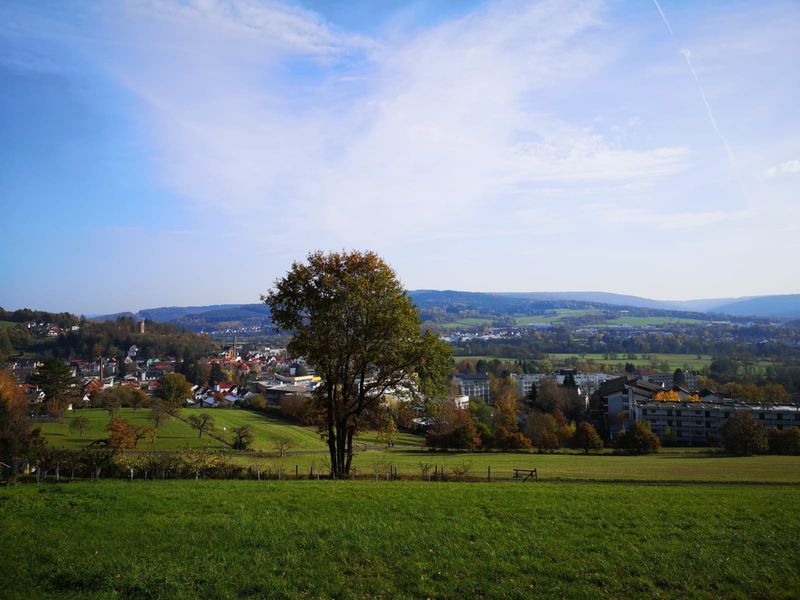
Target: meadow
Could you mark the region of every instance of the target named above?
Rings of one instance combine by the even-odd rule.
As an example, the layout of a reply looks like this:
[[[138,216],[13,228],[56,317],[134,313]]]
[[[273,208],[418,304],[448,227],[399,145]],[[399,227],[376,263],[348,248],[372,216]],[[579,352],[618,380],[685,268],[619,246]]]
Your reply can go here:
[[[800,588],[800,486],[671,486],[576,484],[365,482],[198,481],[135,482],[111,481],[0,488],[0,564],[3,598],[374,598],[559,597],[582,598],[794,598]]]
[[[581,452],[563,451],[553,454],[540,454],[536,452],[435,452],[424,447],[424,437],[408,433],[400,433],[392,448],[387,449],[379,443],[375,432],[364,432],[358,436],[353,464],[359,477],[380,476],[392,468],[400,478],[422,478],[425,468],[443,470],[451,475],[460,470],[467,478],[485,480],[490,476],[494,479],[510,479],[514,468],[537,469],[541,481],[713,482],[800,483],[800,456],[767,456],[733,457],[721,455],[716,449],[698,448],[668,448],[655,455],[627,456],[614,454],[609,450],[584,456]],[[169,419],[162,424],[155,443],[140,442],[135,451],[168,450],[189,447],[208,447],[228,452],[232,461],[245,466],[258,466],[264,471],[294,473],[296,467],[302,473],[325,471],[328,447],[313,428],[299,426],[280,417],[241,409],[185,409],[180,415],[185,418],[194,413],[207,413],[214,417],[219,434],[229,436],[231,427],[246,424],[252,426],[255,436],[252,452],[234,452],[219,440],[205,435],[199,439],[197,431],[180,419]],[[109,418],[107,413],[99,409],[86,409],[77,412],[91,417],[92,427],[83,438],[69,430],[69,417],[62,423],[47,423],[42,427],[50,445],[77,448],[107,436],[105,428]],[[138,424],[149,424],[146,410],[121,409],[120,416]],[[274,442],[279,439],[289,440],[293,444],[284,458],[277,455]]]

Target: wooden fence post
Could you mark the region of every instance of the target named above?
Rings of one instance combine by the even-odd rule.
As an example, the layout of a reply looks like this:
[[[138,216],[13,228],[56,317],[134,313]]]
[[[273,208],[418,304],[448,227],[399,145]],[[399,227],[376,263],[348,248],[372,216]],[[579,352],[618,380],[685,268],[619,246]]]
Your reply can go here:
[[[491,466],[488,466],[487,469],[487,478],[490,483],[491,481]]]

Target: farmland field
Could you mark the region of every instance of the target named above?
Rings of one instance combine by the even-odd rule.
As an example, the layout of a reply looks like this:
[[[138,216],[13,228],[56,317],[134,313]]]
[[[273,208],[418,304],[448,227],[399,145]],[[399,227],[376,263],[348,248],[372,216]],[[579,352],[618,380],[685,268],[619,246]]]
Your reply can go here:
[[[18,323],[10,321],[0,320],[0,329],[7,328],[11,328],[17,325]]]
[[[0,563],[3,598],[167,597],[186,598],[293,597],[384,598],[548,597],[793,598],[800,587],[800,486],[667,486],[572,484],[462,484],[407,482],[103,481],[54,485],[29,485],[0,488]]]
[[[441,326],[446,329],[474,328],[483,325],[492,325],[493,320],[489,318],[479,318],[464,318],[457,321],[442,324]]]
[[[586,480],[599,481],[800,483],[800,457],[782,456],[725,457],[710,449],[690,448],[665,449],[656,455],[638,456],[619,456],[608,452],[586,456],[568,451],[556,454],[485,452],[433,452],[424,447],[424,438],[408,433],[400,434],[391,450],[380,449],[375,432],[364,432],[359,437],[353,464],[361,478],[385,471],[391,465],[401,477],[420,478],[424,464],[450,472],[454,467],[465,469],[471,478],[486,478],[490,467],[494,479],[510,478],[513,468],[536,468],[543,481],[563,481]],[[181,412],[184,418],[193,413],[203,412],[213,416],[219,430],[226,426],[227,432],[217,431],[230,439],[230,428],[242,424],[252,425],[255,434],[254,449],[261,452],[232,454],[232,461],[247,465],[260,464],[264,467],[293,473],[295,466],[305,473],[311,466],[323,472],[328,448],[313,429],[292,424],[278,417],[240,409],[187,409]],[[205,435],[201,437],[182,420],[167,420],[161,427],[155,445],[141,441],[135,451],[160,450],[204,446],[230,451],[229,447],[218,440]],[[87,409],[78,412],[91,417],[92,427],[83,438],[68,429],[69,417],[61,424],[53,423],[43,424],[43,430],[50,445],[78,448],[106,436],[107,412],[97,409]],[[147,424],[147,410],[122,409],[119,415],[136,424]],[[274,442],[278,439],[290,440],[294,445],[282,459],[274,453]]]
[[[523,316],[517,317],[516,321],[518,326],[523,326],[535,324],[543,324],[556,322],[564,318],[573,318],[589,316],[590,315],[601,314],[601,311],[594,309],[554,309],[546,314],[542,315]]]
[[[108,438],[106,427],[110,421],[108,413],[102,409],[82,409],[74,412],[69,410],[62,423],[53,422],[37,423],[51,445],[72,448],[79,448],[87,445],[95,440]],[[181,420],[167,417],[162,423],[158,431],[155,443],[140,441],[138,447],[143,450],[157,449],[164,450],[187,447],[223,447],[222,442],[204,435],[201,439],[197,431]],[[149,416],[150,411],[146,409],[137,409],[123,408],[118,411],[118,416],[137,426],[152,426]],[[75,414],[89,418],[90,425],[82,438],[79,432],[70,430],[69,426]]]
[[[635,326],[656,326],[668,324],[698,324],[708,322],[700,319],[672,317],[668,316],[649,317],[626,316],[606,320],[597,324],[590,325],[590,327],[603,327],[624,325]]]
[[[560,364],[568,358],[575,358],[583,360],[615,365],[619,363],[625,364],[629,362],[638,367],[645,367],[665,363],[669,365],[670,370],[678,368],[701,369],[708,366],[713,358],[709,355],[656,353],[638,354],[633,358],[628,358],[628,354],[622,353],[613,354],[589,353],[582,354],[576,353],[555,353],[547,355],[556,364]]]

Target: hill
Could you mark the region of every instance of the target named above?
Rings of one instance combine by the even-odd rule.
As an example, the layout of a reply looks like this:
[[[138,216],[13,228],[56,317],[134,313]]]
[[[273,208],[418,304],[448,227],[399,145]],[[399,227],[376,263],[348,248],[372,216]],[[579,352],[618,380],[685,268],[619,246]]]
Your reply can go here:
[[[738,316],[764,315],[778,318],[795,319],[800,318],[800,294],[787,295],[767,296],[743,299],[719,306],[714,309],[718,312]]]
[[[614,311],[640,309],[639,316],[665,317],[705,320],[729,317],[745,317],[783,319],[800,319],[800,294],[733,298],[702,299],[682,301],[665,301],[629,295],[589,291],[565,292],[513,292],[497,293],[423,289],[409,291],[410,297],[421,310],[438,310],[453,314],[468,312],[478,313],[482,316],[497,317],[520,315],[541,315],[557,309]],[[270,327],[269,310],[261,303],[198,306],[146,308],[134,313],[120,313],[96,316],[95,320],[114,320],[120,316],[127,316],[137,320],[146,319],[159,323],[170,323],[195,331],[200,331],[233,327]]]

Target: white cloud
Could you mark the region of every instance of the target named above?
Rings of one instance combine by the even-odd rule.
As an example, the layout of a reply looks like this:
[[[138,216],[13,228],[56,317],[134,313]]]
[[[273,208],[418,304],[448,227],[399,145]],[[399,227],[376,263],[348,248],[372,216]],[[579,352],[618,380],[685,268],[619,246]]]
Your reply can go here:
[[[395,240],[439,235],[444,221],[466,228],[477,214],[500,211],[511,202],[551,212],[559,207],[536,194],[540,185],[593,186],[596,192],[631,183],[646,185],[686,169],[688,150],[679,146],[626,147],[583,124],[574,124],[539,107],[538,95],[600,69],[607,57],[582,44],[581,37],[603,23],[600,2],[544,2],[532,5],[499,4],[395,40],[371,40],[338,31],[309,11],[246,1],[181,3],[157,2],[135,7],[125,24],[136,37],[146,33],[148,46],[132,44],[132,51],[107,62],[107,68],[150,106],[151,127],[160,149],[158,164],[165,181],[187,199],[227,214],[268,219],[279,229],[300,237],[312,232],[324,243],[388,244]],[[152,26],[152,15],[169,24],[166,28]]]
[[[768,169],[764,173],[764,175],[769,178],[774,178],[778,176],[794,174],[800,173],[800,160],[789,160],[776,165]]]

